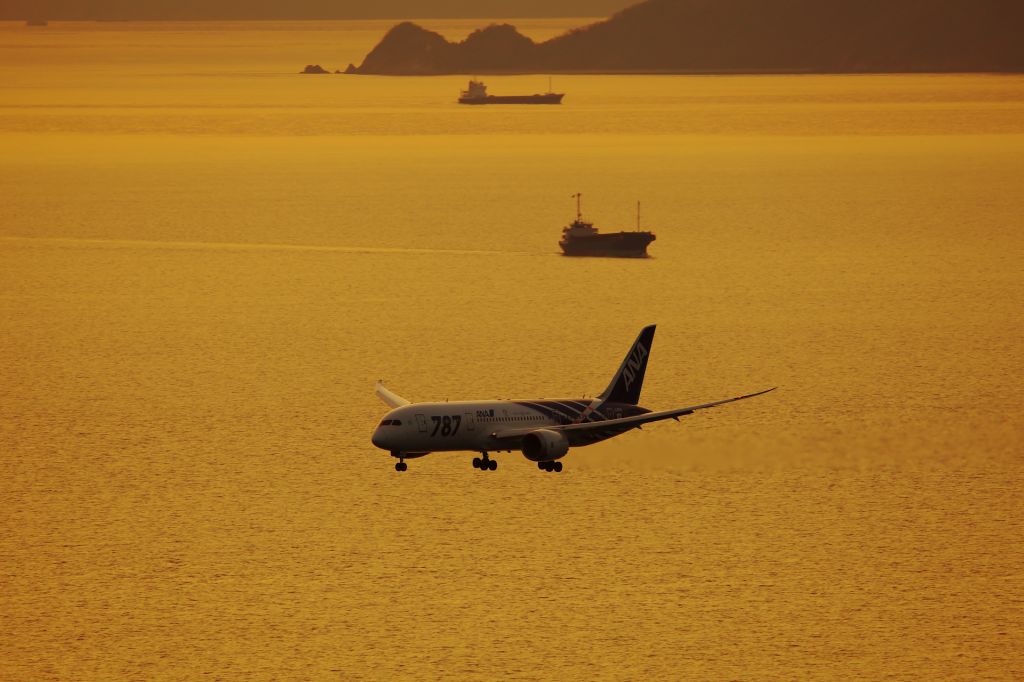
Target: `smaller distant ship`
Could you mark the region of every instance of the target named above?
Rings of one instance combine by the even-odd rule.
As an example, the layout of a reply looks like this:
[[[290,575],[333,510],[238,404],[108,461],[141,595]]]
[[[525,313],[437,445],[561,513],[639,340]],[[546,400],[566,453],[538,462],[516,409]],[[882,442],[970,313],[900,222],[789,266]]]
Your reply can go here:
[[[640,231],[640,219],[639,202],[637,206],[637,231],[601,234],[590,222],[583,221],[581,210],[581,193],[572,196],[577,199],[577,213],[575,221],[563,229],[563,236],[559,243],[565,256],[592,256],[640,258],[647,257],[647,247],[657,236],[648,231]]]
[[[486,86],[482,81],[470,80],[467,89],[461,92],[458,103],[475,105],[484,104],[560,104],[565,94],[550,92],[550,82],[549,86],[549,92],[544,94],[503,96],[488,95]]]

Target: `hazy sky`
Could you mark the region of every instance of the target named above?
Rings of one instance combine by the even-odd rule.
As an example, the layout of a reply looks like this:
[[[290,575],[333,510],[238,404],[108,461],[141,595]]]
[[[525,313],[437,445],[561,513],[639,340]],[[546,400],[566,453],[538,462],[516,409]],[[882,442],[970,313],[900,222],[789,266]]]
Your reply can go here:
[[[52,19],[218,18],[367,18],[572,16],[606,16],[640,0],[375,0],[371,2],[364,0],[0,0],[0,18],[23,18],[37,13]]]

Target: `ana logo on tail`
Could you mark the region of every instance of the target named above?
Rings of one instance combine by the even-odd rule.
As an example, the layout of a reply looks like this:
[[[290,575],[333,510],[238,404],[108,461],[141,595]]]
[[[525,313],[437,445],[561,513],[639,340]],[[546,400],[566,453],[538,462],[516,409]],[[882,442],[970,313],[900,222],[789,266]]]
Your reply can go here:
[[[624,367],[623,377],[625,382],[625,386],[628,391],[636,377],[636,373],[642,366],[643,360],[648,356],[648,349],[642,344],[638,343],[635,348]]]

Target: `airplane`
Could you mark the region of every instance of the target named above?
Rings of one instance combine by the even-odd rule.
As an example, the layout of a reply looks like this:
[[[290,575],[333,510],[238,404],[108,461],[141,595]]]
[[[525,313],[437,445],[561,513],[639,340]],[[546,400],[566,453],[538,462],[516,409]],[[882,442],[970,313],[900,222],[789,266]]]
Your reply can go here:
[[[433,452],[464,451],[481,454],[473,459],[473,467],[481,471],[496,471],[498,464],[488,453],[518,450],[544,472],[562,472],[563,464],[560,460],[568,454],[570,448],[590,445],[641,427],[645,424],[692,414],[697,411],[766,394],[777,387],[745,395],[687,407],[655,412],[638,405],[656,327],[650,324],[642,329],[606,389],[594,399],[538,400],[507,400],[413,403],[395,394],[378,381],[375,390],[377,396],[391,408],[372,434],[372,443],[398,460],[394,468],[400,472],[408,470],[405,460],[422,457]]]

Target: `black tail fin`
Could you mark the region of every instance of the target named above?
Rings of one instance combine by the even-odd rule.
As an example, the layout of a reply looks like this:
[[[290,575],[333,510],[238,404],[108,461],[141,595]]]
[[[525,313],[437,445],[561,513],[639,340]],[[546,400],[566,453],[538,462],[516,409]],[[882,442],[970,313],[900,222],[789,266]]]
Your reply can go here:
[[[647,365],[653,341],[656,325],[650,325],[642,329],[608,387],[598,396],[602,401],[609,402],[625,403],[634,405],[638,404]]]

